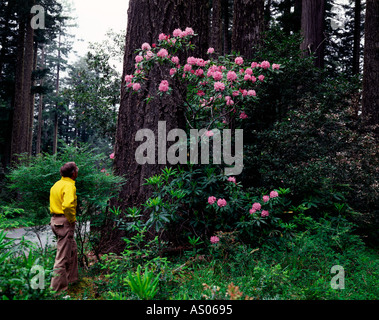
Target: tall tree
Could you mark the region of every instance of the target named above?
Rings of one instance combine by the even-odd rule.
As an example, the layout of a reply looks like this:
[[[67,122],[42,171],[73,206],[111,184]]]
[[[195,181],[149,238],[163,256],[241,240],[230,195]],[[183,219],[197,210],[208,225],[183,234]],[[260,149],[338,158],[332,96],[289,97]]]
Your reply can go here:
[[[15,85],[15,94],[13,120],[12,134],[11,153],[12,160],[17,161],[17,155],[23,153],[31,154],[30,144],[31,122],[31,117],[30,117],[32,105],[31,92],[31,82],[33,66],[34,48],[34,30],[30,23],[32,17],[30,10],[35,1],[31,1],[27,6],[20,8],[20,13],[18,22],[19,24],[17,66]]]
[[[252,58],[254,49],[261,44],[262,36],[264,29],[264,0],[234,0],[233,19],[232,49],[233,50],[238,52],[247,59]]]
[[[365,30],[364,64],[363,79],[362,114],[367,124],[374,126],[374,131],[379,138],[379,57],[379,1],[375,0],[366,0],[366,7]]]
[[[166,67],[157,66],[150,71],[147,88],[142,94],[134,94],[126,90],[124,83],[121,88],[121,100],[118,119],[115,148],[114,170],[117,175],[126,176],[127,182],[123,187],[119,196],[120,201],[116,204],[123,208],[130,207],[144,202],[149,195],[149,189],[144,185],[145,179],[160,172],[165,164],[149,164],[141,165],[136,162],[135,157],[136,150],[141,143],[134,141],[137,131],[144,128],[152,130],[157,138],[158,126],[158,121],[166,121],[167,131],[176,128],[185,128],[184,112],[181,108],[185,89],[174,91],[169,97],[162,100],[157,97],[150,102],[146,101],[147,95],[156,96],[156,91],[164,73],[168,71]],[[140,47],[145,42],[152,44],[157,41],[160,33],[170,34],[177,28],[183,29],[192,25],[198,35],[193,41],[198,49],[196,52],[189,52],[190,55],[205,56],[208,45],[208,35],[209,11],[208,2],[197,0],[132,0],[129,2],[127,31],[126,35],[123,76],[133,73],[135,62],[135,49]],[[185,63],[186,56],[179,56],[181,63]]]
[[[324,56],[325,38],[324,34],[325,20],[325,0],[303,0],[302,5],[301,25],[301,29],[303,34],[304,40],[301,45],[304,55],[315,55],[315,66],[321,68],[324,66]]]

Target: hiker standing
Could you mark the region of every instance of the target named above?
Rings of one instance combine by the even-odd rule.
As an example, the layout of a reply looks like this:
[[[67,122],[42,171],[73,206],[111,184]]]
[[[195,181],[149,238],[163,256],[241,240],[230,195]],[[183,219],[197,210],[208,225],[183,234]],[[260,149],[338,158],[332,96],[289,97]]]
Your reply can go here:
[[[61,167],[60,172],[62,178],[54,184],[50,191],[50,211],[52,215],[50,223],[53,232],[57,237],[57,251],[54,266],[54,273],[51,282],[51,288],[55,291],[67,290],[68,284],[78,280],[77,244],[74,238],[76,215],[77,198],[76,193],[75,181],[78,175],[78,168],[74,162],[68,162]]]

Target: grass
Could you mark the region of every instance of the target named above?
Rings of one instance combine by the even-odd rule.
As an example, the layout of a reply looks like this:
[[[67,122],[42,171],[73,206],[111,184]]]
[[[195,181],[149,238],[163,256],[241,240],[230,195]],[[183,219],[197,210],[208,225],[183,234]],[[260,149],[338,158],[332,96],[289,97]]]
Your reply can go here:
[[[128,271],[132,271],[132,276],[137,277],[138,265],[142,271],[147,267],[152,274],[159,277],[155,299],[162,300],[216,300],[223,299],[242,300],[246,299],[261,300],[273,299],[278,300],[375,300],[379,298],[379,289],[377,285],[379,278],[379,255],[377,250],[366,247],[358,235],[354,234],[349,223],[339,221],[335,227],[326,219],[298,229],[291,237],[277,237],[268,238],[264,241],[248,244],[239,239],[237,232],[219,232],[220,242],[216,244],[203,245],[176,255],[162,256],[158,254],[162,244],[155,240],[145,243],[142,237],[131,237],[124,252],[120,255],[111,254],[102,255],[100,262],[87,251],[90,263],[87,267],[80,266],[80,281],[70,286],[66,295],[54,296],[44,291],[40,296],[33,290],[26,291],[9,289],[13,286],[27,287],[22,283],[29,280],[27,271],[34,261],[42,261],[46,269],[52,268],[55,253],[53,249],[35,252],[26,260],[21,257],[5,260],[2,271],[8,271],[10,279],[0,274],[0,286],[7,287],[7,292],[13,292],[9,298],[22,299],[27,292],[29,298],[84,300],[135,300],[141,297],[133,292],[155,291],[148,287],[133,291],[128,284]],[[337,265],[343,267],[345,284],[344,289],[333,289],[331,284],[340,273],[332,273],[331,268]],[[21,269],[25,270],[25,278],[19,275],[16,283],[12,271]],[[17,292],[23,292],[20,297]]]
[[[376,300],[379,296],[379,290],[377,284],[379,277],[379,256],[377,252],[361,246],[352,245],[342,250],[336,250],[323,246],[323,242],[309,235],[304,235],[299,239],[290,241],[279,247],[272,244],[267,244],[259,248],[252,248],[242,244],[234,245],[234,253],[221,257],[215,250],[223,251],[223,247],[214,248],[203,254],[193,255],[189,252],[180,256],[165,258],[155,257],[157,264],[152,264],[147,259],[144,263],[150,266],[150,270],[161,273],[158,291],[154,299],[163,300],[198,300],[202,299],[211,300],[226,299],[241,300],[245,299],[264,300],[268,299],[287,300]],[[83,285],[82,295],[77,289],[71,298],[80,299],[106,299],[125,300],[138,298],[130,289],[126,283],[127,275],[119,271],[122,265],[135,270],[136,263],[126,258],[117,257],[118,263],[114,263],[114,257],[108,256],[95,264],[81,280],[92,285]],[[330,273],[331,267],[337,264],[343,266],[345,273],[345,289],[333,289],[330,282],[337,274]]]

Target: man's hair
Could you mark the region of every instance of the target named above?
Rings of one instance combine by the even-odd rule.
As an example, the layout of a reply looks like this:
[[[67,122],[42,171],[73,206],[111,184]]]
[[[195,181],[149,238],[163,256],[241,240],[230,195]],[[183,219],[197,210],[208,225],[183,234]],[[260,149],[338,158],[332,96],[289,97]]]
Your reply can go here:
[[[65,164],[60,168],[60,173],[62,177],[72,177],[72,176],[77,169],[78,169],[75,163],[76,162],[69,162]]]

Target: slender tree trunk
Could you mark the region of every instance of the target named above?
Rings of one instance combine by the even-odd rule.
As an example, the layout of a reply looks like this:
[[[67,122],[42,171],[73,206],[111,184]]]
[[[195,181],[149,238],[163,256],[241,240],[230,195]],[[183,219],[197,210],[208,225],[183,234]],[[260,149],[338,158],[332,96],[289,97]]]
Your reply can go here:
[[[229,30],[230,18],[230,11],[229,1],[227,0],[221,0],[222,9],[223,21],[223,48],[224,46],[223,54],[229,54],[231,51],[231,38]]]
[[[38,116],[38,126],[37,130],[36,147],[36,153],[37,155],[41,153],[41,144],[42,132],[43,120],[42,116],[43,110],[43,99],[44,97],[42,93],[40,93],[39,96]],[[42,68],[45,68],[45,52],[44,45],[42,45],[41,52],[41,56]],[[42,87],[44,82],[42,77],[40,81],[40,87]]]
[[[59,91],[60,71],[61,51],[61,33],[59,33],[58,44],[57,68],[56,77],[56,102],[54,116],[54,121],[53,142],[53,154],[57,154],[58,138],[58,123],[59,101],[58,103],[59,95]]]
[[[355,0],[354,19],[354,36],[353,53],[353,57],[352,72],[354,75],[359,73],[360,69],[360,49],[361,33],[360,29],[361,25],[361,0]]]
[[[241,55],[248,59],[252,58],[254,52],[259,45],[261,45],[262,34],[264,30],[264,0],[234,0],[233,19],[232,48],[233,51],[240,52]]]
[[[29,153],[32,154],[33,139],[34,119],[35,96],[35,92],[31,92],[30,97],[29,121],[29,139],[28,137],[29,142],[28,143]],[[36,70],[37,66],[37,60],[38,46],[37,42],[34,43],[33,56],[32,71]],[[36,83],[35,79],[30,79],[32,80],[31,84],[33,88],[34,87]]]
[[[324,28],[325,23],[324,19],[325,13],[325,0],[303,0],[302,5],[302,10],[301,27],[304,39],[300,47],[303,51],[305,56],[315,54],[315,66],[323,69],[324,63],[324,49],[325,45]]]
[[[363,81],[362,115],[367,125],[373,126],[373,129],[377,137],[379,137],[379,61],[379,1],[375,0],[366,0],[366,7],[365,32],[364,66]]]

